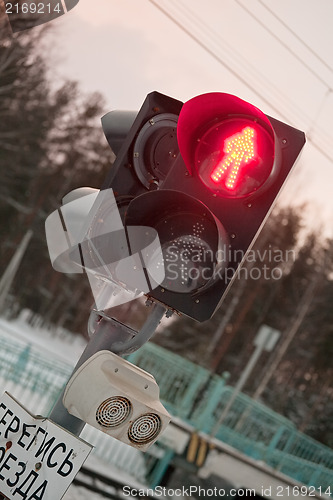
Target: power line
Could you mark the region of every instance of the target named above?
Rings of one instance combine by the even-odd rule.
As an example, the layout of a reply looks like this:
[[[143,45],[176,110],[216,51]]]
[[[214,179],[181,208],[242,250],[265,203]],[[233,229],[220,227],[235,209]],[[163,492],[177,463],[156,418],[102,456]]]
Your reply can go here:
[[[259,92],[256,86],[250,84],[248,80],[243,77],[229,64],[220,56],[205,43],[201,40],[191,31],[187,28],[181,23],[165,9],[161,5],[157,3],[157,0],[148,0],[157,8],[167,17],[175,24],[194,41],[200,46],[215,59],[218,63],[222,65],[234,76],[260,98],[277,113],[281,115],[285,120],[289,119],[282,113],[280,108],[275,107],[271,102],[271,101],[264,97],[264,95]],[[187,19],[192,12],[188,10],[187,13]],[[210,36],[212,32],[210,28]],[[194,17],[193,12],[191,17]],[[203,24],[201,20],[200,25]],[[176,6],[179,7],[179,4]]]
[[[187,21],[196,27],[197,34],[196,38],[198,38],[202,41],[203,36],[199,37],[197,32],[201,30],[201,34],[207,37],[209,42],[215,43],[218,48],[223,47],[223,59],[224,63],[228,50],[231,55],[233,64],[238,58],[238,63],[242,69],[246,67],[246,78],[247,86],[250,87],[250,83],[248,78],[251,73],[252,78],[255,83],[257,93],[261,98],[270,87],[271,93],[275,101],[279,103],[278,108],[273,108],[279,110],[280,115],[287,119],[281,109],[281,105],[284,100],[284,106],[288,108],[288,116],[290,116],[290,111],[302,121],[308,122],[310,128],[312,128],[314,123],[313,118],[305,114],[303,109],[302,111],[292,102],[270,81],[263,74],[259,75],[258,70],[248,63],[246,59],[235,51],[234,47],[228,44],[226,40],[218,36],[211,27],[200,18],[200,19],[194,14],[193,10],[187,8],[178,0],[168,0],[168,4],[173,4],[179,13],[182,9]],[[317,124],[317,128],[319,131],[323,141],[323,146],[322,151],[325,152],[324,148],[331,145],[331,136]],[[326,93],[324,98],[326,103],[328,94]],[[266,98],[266,102],[271,103],[271,99]],[[238,79],[241,74],[237,71]],[[258,89],[260,83],[262,90]],[[219,52],[215,50],[215,55]],[[326,82],[324,87],[327,87]],[[234,63],[232,67],[236,65]]]
[[[332,89],[327,89],[325,95],[324,95],[321,103],[318,108],[316,115],[313,119],[312,124],[309,128],[307,132],[307,133],[310,137],[311,131],[315,126],[316,123],[319,118],[320,114],[325,107],[327,101],[329,97],[332,92]]]
[[[249,89],[286,121],[289,121],[288,117],[277,107],[257,89],[257,87],[249,83],[247,79],[239,74],[237,71],[212,49],[181,23],[155,0],[147,0],[151,3],[175,24],[179,29],[185,33],[196,43],[202,48],[214,59],[223,66],[245,86]],[[325,158],[331,162],[333,162],[333,157],[329,155],[326,151],[316,143],[309,136],[308,140],[312,143],[316,150],[322,154]]]
[[[319,81],[330,90],[332,90],[332,86],[328,83],[301,58],[300,58],[296,52],[292,50],[290,46],[286,43],[279,37],[269,28],[268,28],[267,24],[260,20],[254,13],[254,12],[244,5],[242,4],[241,0],[235,0],[235,2],[263,28],[287,50],[291,54]],[[292,30],[275,15],[273,16],[291,33],[308,49],[309,48],[305,42],[300,39],[293,30]],[[314,54],[322,63],[324,62],[315,52],[311,50],[312,54]],[[261,0],[256,0],[262,5],[264,5]],[[269,12],[273,15],[272,11],[266,7]],[[327,67],[333,72],[333,68],[332,70],[328,65]]]
[[[273,11],[261,0],[257,0],[263,7],[285,27],[305,48],[313,55],[328,69],[332,72],[333,72],[333,67],[331,66],[315,51],[293,30]]]
[[[249,76],[251,75],[256,87],[257,95],[262,96],[269,87],[271,90],[271,94],[274,96],[275,102],[279,102],[280,105],[278,109],[281,110],[281,104],[283,100],[289,111],[291,106],[290,102],[280,90],[262,74],[259,77],[258,70],[248,63],[248,60],[244,58],[244,56],[236,52],[233,46],[232,46],[224,39],[217,35],[211,27],[201,19],[198,18],[191,9],[185,8],[180,1],[169,0],[169,4],[172,3],[177,6],[175,10],[179,12],[182,7],[187,20],[191,20],[192,25],[196,26],[197,30],[201,31],[201,34],[207,37],[209,42],[215,43],[219,50],[214,52],[216,55],[223,46],[223,60],[226,64],[226,60],[227,50],[229,53],[229,57],[232,61],[232,67],[234,68],[236,61],[246,73],[246,77],[247,86],[250,87]],[[303,109],[303,113],[292,103],[294,114],[303,121],[311,121],[310,117],[306,116]],[[258,90],[258,85],[261,85],[262,91]],[[238,70],[237,74],[239,80],[240,74]],[[282,117],[283,116],[281,111],[279,111]]]
[[[311,123],[307,132],[308,140],[313,143],[315,147],[331,161],[331,156],[326,154],[326,151],[317,144],[315,144],[310,135],[311,129],[313,129],[322,111],[323,110],[330,95],[333,91],[332,86],[317,73],[310,65],[306,64],[304,60],[298,56],[298,54],[294,51],[262,21],[249,9],[239,0],[235,0],[236,3],[262,27],[269,33],[271,37],[277,40],[280,45],[281,45],[299,62],[321,83],[326,87],[326,92],[316,114],[316,117],[312,119]],[[323,64],[333,73],[333,68],[329,65],[313,50],[305,43],[303,39],[296,34],[289,26],[270,9],[266,6],[262,0],[257,0],[273,17],[279,21],[282,26],[286,29],[308,50]],[[317,128],[320,132],[322,137],[326,136],[326,140],[331,143],[331,136],[323,130],[317,123]]]

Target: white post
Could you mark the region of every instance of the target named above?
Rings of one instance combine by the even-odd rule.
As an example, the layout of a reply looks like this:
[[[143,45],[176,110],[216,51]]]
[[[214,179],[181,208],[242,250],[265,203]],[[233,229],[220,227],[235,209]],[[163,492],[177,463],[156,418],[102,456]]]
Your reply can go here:
[[[30,240],[33,234],[32,230],[29,229],[24,236],[20,244],[15,252],[6,269],[3,275],[0,280],[0,312],[2,312],[5,302],[7,296],[16,274],[19,268],[21,262]]]

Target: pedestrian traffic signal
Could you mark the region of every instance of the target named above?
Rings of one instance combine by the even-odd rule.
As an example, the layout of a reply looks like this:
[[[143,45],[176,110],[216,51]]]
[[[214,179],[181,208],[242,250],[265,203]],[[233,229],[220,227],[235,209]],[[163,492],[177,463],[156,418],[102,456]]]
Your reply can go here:
[[[162,249],[163,259],[160,252],[152,264],[157,268],[164,266],[165,277],[162,283],[148,294],[153,299],[198,321],[208,320],[219,306],[264,222],[282,186],[293,166],[305,142],[304,133],[263,113],[256,107],[232,95],[221,93],[213,93],[197,96],[184,104],[167,96],[154,92],[149,94],[131,126],[119,145],[119,136],[115,138],[118,155],[102,189],[112,188],[122,212],[125,228],[132,226],[152,226],[158,233]],[[113,146],[109,129],[116,129],[112,121],[104,118],[103,124],[109,143]]]
[[[213,93],[197,97],[185,104],[181,113],[180,122],[178,126],[178,139],[181,152],[190,173],[196,170],[199,178],[208,189],[220,196],[230,198],[241,198],[249,196],[267,183],[268,179],[274,180],[274,173],[278,170],[280,157],[272,124],[264,114],[252,105],[228,94]]]

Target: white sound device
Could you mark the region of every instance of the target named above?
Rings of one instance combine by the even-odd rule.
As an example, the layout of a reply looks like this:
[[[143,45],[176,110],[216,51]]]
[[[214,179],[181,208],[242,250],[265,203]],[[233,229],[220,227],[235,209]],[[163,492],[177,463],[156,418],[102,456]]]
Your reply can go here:
[[[159,399],[159,388],[153,376],[145,371],[109,351],[99,351],[78,368],[69,381],[64,394],[63,402],[68,412],[107,434],[133,447],[146,451],[158,438],[170,422],[171,418]]]

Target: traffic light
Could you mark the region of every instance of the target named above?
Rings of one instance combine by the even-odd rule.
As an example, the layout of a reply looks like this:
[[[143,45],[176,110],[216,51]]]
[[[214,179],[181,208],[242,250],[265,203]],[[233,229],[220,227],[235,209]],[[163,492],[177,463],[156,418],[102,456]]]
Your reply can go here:
[[[232,95],[221,93],[211,93],[197,96],[184,104],[160,93],[154,92],[148,95],[139,113],[134,117],[132,113],[123,115],[121,134],[113,135],[117,128],[111,114],[103,117],[103,128],[111,146],[118,150],[116,160],[102,188],[113,189],[126,228],[133,226],[148,226],[157,230],[162,248],[163,259],[158,255],[151,265],[157,268],[164,266],[165,277],[162,283],[147,295],[179,312],[199,321],[207,320],[214,314],[235,278],[236,273],[269,213],[273,203],[293,166],[305,142],[305,133],[266,115],[254,106]]]

